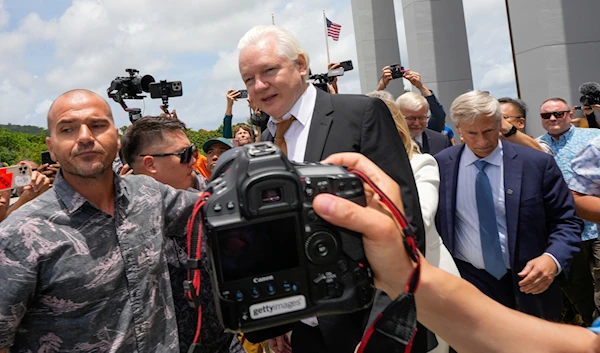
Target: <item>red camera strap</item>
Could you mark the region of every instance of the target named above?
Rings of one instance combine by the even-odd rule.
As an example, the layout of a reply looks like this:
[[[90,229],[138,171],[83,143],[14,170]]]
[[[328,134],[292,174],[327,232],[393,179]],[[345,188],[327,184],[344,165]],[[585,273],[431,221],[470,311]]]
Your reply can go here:
[[[207,200],[212,195],[205,191],[196,202],[191,215],[188,219],[187,226],[187,243],[188,259],[195,259],[199,264],[201,259],[202,241],[202,217],[199,218],[198,235],[194,238],[194,226],[196,218],[201,211]],[[196,269],[188,269],[187,283],[189,284],[186,289],[188,302],[195,305],[194,306],[197,310],[198,318],[196,331],[194,339],[188,351],[189,353],[193,353],[200,342],[200,337],[202,318],[202,308],[200,304],[201,278],[201,272],[198,265]]]
[[[369,185],[379,196],[382,203],[386,205],[404,232],[404,244],[406,251],[411,259],[416,265],[407,282],[404,293],[387,306],[385,310],[380,314],[366,332],[358,349],[358,353],[378,353],[382,352],[405,353],[411,352],[412,344],[417,331],[417,314],[414,294],[417,289],[420,279],[420,257],[417,247],[414,229],[392,201],[363,173],[353,168],[347,168],[351,172],[358,176],[361,180]]]

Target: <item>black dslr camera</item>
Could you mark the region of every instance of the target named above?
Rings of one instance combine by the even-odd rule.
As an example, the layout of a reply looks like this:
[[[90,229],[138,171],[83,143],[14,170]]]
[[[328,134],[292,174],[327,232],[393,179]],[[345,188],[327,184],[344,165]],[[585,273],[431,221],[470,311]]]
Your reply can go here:
[[[402,78],[404,75],[404,71],[405,73],[404,67],[399,65],[400,64],[392,64],[394,65],[390,65],[389,68],[392,74],[392,79]]]
[[[203,209],[205,234],[213,269],[213,284],[217,312],[224,327],[229,330],[248,332],[293,322],[309,317],[356,311],[368,307],[374,297],[373,276],[364,252],[361,235],[329,224],[316,215],[312,208],[312,199],[320,193],[334,194],[365,206],[366,202],[362,181],[343,167],[331,165],[291,163],[273,143],[264,142],[231,149],[220,157],[207,189],[212,194]]]
[[[580,103],[584,106],[589,106],[596,105],[600,104],[600,95],[594,95],[588,94],[590,95],[582,95],[580,98]]]

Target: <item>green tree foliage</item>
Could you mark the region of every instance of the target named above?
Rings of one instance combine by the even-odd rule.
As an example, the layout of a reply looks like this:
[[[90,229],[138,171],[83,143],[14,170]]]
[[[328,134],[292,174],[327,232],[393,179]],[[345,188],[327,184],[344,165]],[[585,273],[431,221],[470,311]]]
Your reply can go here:
[[[10,126],[10,129],[6,128],[0,128],[0,161],[12,165],[23,159],[31,160],[41,165],[41,152],[48,150],[45,142],[46,136],[46,131],[41,127],[13,125],[0,125],[1,126]],[[186,134],[192,143],[199,147],[199,153],[204,154],[201,148],[206,141],[211,138],[217,138],[222,136],[223,126],[221,125],[215,130],[204,130],[206,129],[195,130],[187,129]],[[123,134],[128,126],[123,126],[118,130]],[[22,131],[29,131],[32,133],[20,132]]]
[[[44,130],[40,128],[39,133],[36,135],[19,132],[11,132],[7,129],[0,129],[0,161],[12,165],[16,164],[19,160],[27,159],[31,160],[38,164],[41,164],[41,152],[47,150],[45,142],[46,135]]]
[[[198,146],[199,153],[205,154],[202,149],[202,145],[208,140],[212,138],[217,138],[222,136],[222,125],[216,130],[207,130],[201,129],[196,131],[189,129],[186,130],[186,134],[191,142]]]
[[[10,132],[19,132],[27,134],[35,135],[39,136],[45,129],[40,127],[28,125],[14,125],[10,123],[6,125],[0,124],[0,129],[6,129]]]

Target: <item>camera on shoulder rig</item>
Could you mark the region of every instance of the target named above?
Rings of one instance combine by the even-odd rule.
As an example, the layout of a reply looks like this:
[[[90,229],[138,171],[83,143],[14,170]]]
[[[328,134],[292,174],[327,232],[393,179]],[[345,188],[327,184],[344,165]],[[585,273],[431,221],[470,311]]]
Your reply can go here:
[[[150,93],[152,99],[162,98],[165,112],[168,112],[168,101],[169,97],[179,97],[183,95],[182,86],[181,81],[175,81],[169,82],[165,80],[158,82],[150,75],[139,76],[139,71],[135,69],[125,69],[129,76],[123,77],[117,77],[112,81],[110,86],[107,90],[108,96],[121,105],[125,111],[129,113],[129,118],[132,123],[141,117],[141,109],[137,108],[128,108],[124,101],[126,99],[142,99],[146,97],[142,92]]]
[[[327,223],[312,210],[313,198],[320,193],[334,194],[365,206],[366,202],[362,181],[342,166],[292,163],[272,142],[263,142],[232,149],[226,152],[220,157],[207,188],[210,195],[202,210],[203,233],[212,267],[212,277],[216,307],[221,322],[227,330],[248,332],[297,321],[310,317],[357,311],[370,306],[374,295],[373,276],[363,249],[362,235]],[[200,260],[192,256],[187,265],[192,271],[200,266]],[[191,240],[192,245],[202,241],[194,231]]]

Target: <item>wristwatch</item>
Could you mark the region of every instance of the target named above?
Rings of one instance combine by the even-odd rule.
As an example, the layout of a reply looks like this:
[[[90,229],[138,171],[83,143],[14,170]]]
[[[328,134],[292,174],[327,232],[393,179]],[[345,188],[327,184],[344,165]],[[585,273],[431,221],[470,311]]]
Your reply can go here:
[[[512,128],[506,133],[502,135],[506,138],[507,138],[517,133],[518,129],[514,126],[512,126]]]

